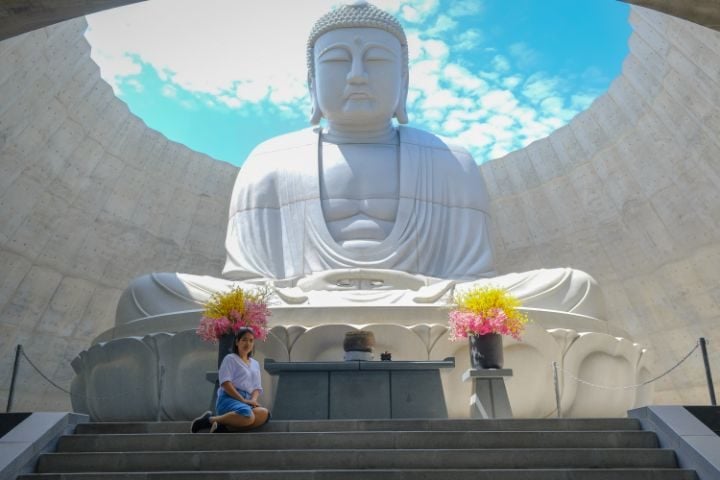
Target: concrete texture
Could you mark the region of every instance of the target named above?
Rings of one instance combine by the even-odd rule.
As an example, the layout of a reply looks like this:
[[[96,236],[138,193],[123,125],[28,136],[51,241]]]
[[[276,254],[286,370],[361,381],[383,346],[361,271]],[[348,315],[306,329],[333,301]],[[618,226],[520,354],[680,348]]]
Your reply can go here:
[[[133,277],[148,271],[183,271],[218,275],[224,261],[223,241],[228,200],[237,168],[186,148],[147,128],[113,93],[111,88],[100,78],[99,69],[89,57],[90,48],[83,35],[86,25],[84,19],[75,19],[0,42],[0,166],[0,379],[0,402],[6,404],[15,345],[22,344],[29,358],[52,380],[67,390],[73,377],[70,361],[101,332],[111,328],[119,295]],[[13,411],[70,410],[69,395],[45,382],[22,358]]]
[[[100,333],[111,328],[118,296],[134,276],[151,271],[176,271],[218,275],[224,259],[223,241],[228,200],[237,168],[192,151],[161,136],[134,117],[100,77],[83,36],[85,21],[77,19],[0,41],[0,223],[0,403],[6,400],[15,345],[20,343],[37,366],[55,382],[67,389],[73,375],[69,362]],[[572,266],[592,273],[605,291],[609,320],[655,351],[654,374],[673,366],[701,336],[709,337],[712,368],[720,372],[720,334],[715,326],[720,319],[720,170],[717,159],[720,155],[720,33],[647,9],[633,7],[630,20],[634,29],[622,74],[591,107],[549,137],[481,167],[491,194],[498,270],[503,273],[549,266]],[[684,367],[656,383],[656,403],[707,403],[707,392],[700,358],[696,354]],[[15,400],[16,410],[66,410],[71,405],[67,395],[40,378],[23,359]]]
[[[626,329],[633,339],[655,350],[654,376],[678,363],[702,335],[710,340],[710,359],[713,370],[720,371],[720,289],[720,163],[720,33],[646,8],[632,7],[630,21],[634,31],[629,41],[630,49],[621,74],[604,94],[569,124],[546,138],[481,167],[491,193],[496,262],[501,273],[550,266],[572,265],[593,275],[604,290],[609,322]],[[655,383],[654,403],[705,404],[709,401],[701,358],[697,352],[679,369]],[[540,215],[548,221],[535,222],[553,227],[527,230],[528,221]],[[578,385],[592,395],[594,386]]]

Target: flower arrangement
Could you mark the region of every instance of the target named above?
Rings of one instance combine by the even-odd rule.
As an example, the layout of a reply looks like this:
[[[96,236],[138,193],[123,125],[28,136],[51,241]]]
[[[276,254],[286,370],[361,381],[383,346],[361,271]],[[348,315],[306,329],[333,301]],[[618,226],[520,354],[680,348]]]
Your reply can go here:
[[[235,333],[242,328],[251,328],[256,339],[265,340],[268,333],[267,318],[271,313],[267,306],[267,299],[270,292],[266,289],[261,289],[254,291],[248,291],[238,287],[232,287],[229,292],[215,292],[206,303],[202,318],[196,332],[203,340],[215,343],[225,334]]]
[[[491,286],[475,287],[476,288],[454,295],[454,309],[449,312],[450,340],[455,341],[467,338],[471,335],[482,335],[497,333],[518,339],[528,321],[527,316],[517,310],[521,305],[520,301],[504,289]]]

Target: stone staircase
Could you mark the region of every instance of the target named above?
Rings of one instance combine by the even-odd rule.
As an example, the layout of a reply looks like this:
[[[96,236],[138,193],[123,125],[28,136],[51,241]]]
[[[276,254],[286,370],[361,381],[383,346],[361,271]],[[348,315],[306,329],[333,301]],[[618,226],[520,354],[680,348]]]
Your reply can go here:
[[[226,434],[189,434],[189,422],[137,423],[91,423],[78,425],[75,434],[61,437],[56,453],[42,454],[37,465],[37,473],[20,476],[19,480],[51,479],[56,480],[277,480],[365,480],[393,479],[398,480],[571,480],[696,480],[694,471],[678,469],[674,451],[659,448],[655,433],[642,431],[635,419],[512,419],[508,420],[354,420],[272,421],[257,432]]]

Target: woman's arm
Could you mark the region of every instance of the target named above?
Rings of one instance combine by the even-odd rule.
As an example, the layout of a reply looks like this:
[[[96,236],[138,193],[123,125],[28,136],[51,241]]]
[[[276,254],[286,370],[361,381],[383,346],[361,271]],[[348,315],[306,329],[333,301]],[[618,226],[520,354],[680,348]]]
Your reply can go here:
[[[227,381],[223,382],[221,386],[225,392],[233,398],[242,402],[248,404],[252,406],[258,406],[257,401],[255,396],[249,400],[244,398],[237,390],[231,381]]]
[[[257,404],[257,400],[261,392],[261,390],[259,389],[255,389],[251,394],[252,400],[256,402]]]

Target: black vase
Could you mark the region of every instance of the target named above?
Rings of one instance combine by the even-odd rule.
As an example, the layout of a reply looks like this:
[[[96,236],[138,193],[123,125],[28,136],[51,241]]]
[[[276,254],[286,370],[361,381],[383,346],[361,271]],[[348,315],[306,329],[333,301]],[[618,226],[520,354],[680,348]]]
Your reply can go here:
[[[469,341],[470,362],[472,368],[481,369],[499,369],[503,367],[504,360],[503,356],[502,335],[497,333],[482,335],[471,335],[468,337]]]
[[[219,339],[218,346],[218,355],[217,364],[219,369],[223,359],[227,354],[232,353],[233,342],[234,340],[234,334],[232,333],[222,335]]]

